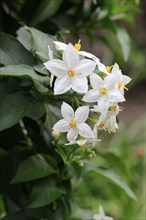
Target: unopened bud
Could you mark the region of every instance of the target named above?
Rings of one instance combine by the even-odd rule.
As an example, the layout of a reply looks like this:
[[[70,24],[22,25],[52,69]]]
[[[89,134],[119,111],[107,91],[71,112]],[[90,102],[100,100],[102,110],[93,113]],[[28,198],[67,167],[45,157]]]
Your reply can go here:
[[[60,132],[57,130],[53,130],[52,133],[52,137],[53,135],[54,139],[58,139],[60,135]]]

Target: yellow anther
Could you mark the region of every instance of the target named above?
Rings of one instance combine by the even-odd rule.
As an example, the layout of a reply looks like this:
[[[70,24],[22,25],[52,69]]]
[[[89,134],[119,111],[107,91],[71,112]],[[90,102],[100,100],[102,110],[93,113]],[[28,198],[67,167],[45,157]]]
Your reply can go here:
[[[104,95],[107,93],[107,88],[103,87],[100,88],[100,92],[103,96]]]
[[[105,68],[109,73],[111,71],[111,67],[110,66],[106,66]]]
[[[80,45],[81,40],[79,40],[77,44],[74,45],[74,48],[78,51],[80,51],[81,47],[81,43]]]
[[[104,123],[103,122],[99,124],[98,127],[102,129],[103,127],[104,129]]]
[[[116,111],[117,107],[116,105],[112,105],[112,107],[111,105],[109,109],[112,110]]]
[[[76,122],[74,121],[70,121],[69,124],[69,128],[74,128],[76,126]]]
[[[68,76],[74,76],[74,70],[70,69],[69,69],[67,73],[68,73]]]
[[[124,85],[123,82],[118,82],[118,87],[119,89]]]

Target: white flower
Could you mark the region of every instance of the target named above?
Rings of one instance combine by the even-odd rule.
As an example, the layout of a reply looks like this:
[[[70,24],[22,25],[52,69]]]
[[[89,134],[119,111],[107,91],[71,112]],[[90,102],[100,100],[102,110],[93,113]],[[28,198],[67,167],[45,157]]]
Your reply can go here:
[[[116,63],[115,63],[112,69],[111,74],[113,74],[117,79],[117,87],[122,94],[124,94],[124,88],[128,89],[125,87],[131,80],[131,78],[127,76],[122,74],[121,70],[119,69],[119,65]]]
[[[91,129],[85,122],[87,120],[89,113],[89,108],[88,106],[84,106],[80,107],[74,112],[74,111],[70,105],[64,102],[63,103],[61,107],[61,111],[63,118],[64,119],[59,120],[53,127],[53,129],[55,129],[59,131],[60,132],[68,132],[67,135],[67,140],[72,143],[77,139],[78,135],[79,135],[85,138],[94,138],[94,135]]]
[[[109,103],[108,114],[109,115],[113,115],[117,116],[119,114],[120,110],[120,108],[118,104],[116,103]],[[101,111],[100,113],[100,110],[98,106],[99,105],[95,105],[94,104],[93,109],[90,109],[94,112],[103,114],[102,113]]]
[[[99,58],[96,57],[96,56],[91,53],[84,51],[80,51],[81,45],[80,43],[76,44],[75,43],[74,47],[77,51],[79,54],[80,55],[81,55],[90,59],[92,59],[98,63],[100,61]],[[67,45],[67,44],[57,41],[54,41],[55,46],[56,50],[64,51],[66,49]]]
[[[117,123],[116,121],[116,117],[115,115],[111,115],[110,112],[110,111],[105,114],[102,114],[100,115],[98,120],[96,124],[94,125],[100,130],[104,129],[105,131],[107,130],[110,134],[111,132],[116,133],[116,129],[117,129],[119,128]]]
[[[103,114],[107,112],[111,101],[116,103],[125,101],[125,99],[123,95],[115,88],[117,80],[115,76],[110,74],[103,79],[99,76],[96,74],[94,73],[90,75],[90,82],[93,89],[89,90],[84,96],[82,100],[86,102],[91,102],[89,103],[98,102],[98,107],[100,112]]]
[[[44,64],[49,71],[54,75],[57,77],[54,87],[54,93],[57,94],[62,94],[72,89],[77,92],[80,93],[86,93],[88,90],[88,82],[86,77],[90,74],[92,73],[96,66],[95,62],[90,60],[86,59],[79,60],[79,55],[75,48],[70,44],[66,47],[66,48],[63,54],[63,61],[58,59],[54,59],[49,61],[45,63]]]
[[[113,218],[108,216],[105,216],[105,214],[103,209],[100,205],[99,209],[99,213],[98,214],[94,214],[93,219],[94,220],[113,220]]]

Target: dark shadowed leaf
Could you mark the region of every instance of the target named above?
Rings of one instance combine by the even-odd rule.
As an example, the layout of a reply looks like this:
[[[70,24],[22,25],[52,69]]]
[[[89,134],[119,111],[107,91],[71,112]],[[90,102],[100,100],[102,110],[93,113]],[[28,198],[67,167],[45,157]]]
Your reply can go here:
[[[35,19],[31,22],[34,24],[36,24],[43,21],[56,13],[60,7],[63,1],[64,0],[56,0],[58,1],[50,0],[49,1],[47,0],[43,1],[42,1],[36,14],[35,15]]]
[[[17,183],[29,181],[37,179],[51,175],[52,173],[56,173],[57,171],[56,169],[52,167],[49,163],[49,156],[41,154],[37,154],[28,158],[22,162],[18,168],[14,177],[11,182],[12,183]]]
[[[0,131],[1,131],[8,128],[13,126],[17,123],[25,116],[35,119],[39,118],[45,113],[45,109],[43,104],[38,102],[33,98],[30,96],[25,95],[17,92],[18,93],[6,94],[7,95],[3,94],[1,97],[0,104]]]
[[[34,58],[33,58],[32,54],[28,52],[18,40],[12,36],[5,33],[0,33],[0,55],[1,53],[0,59],[0,63],[4,65],[21,64],[23,64],[32,65],[33,63]]]
[[[49,204],[53,202],[62,195],[65,194],[65,190],[61,189],[53,182],[51,182],[47,180],[45,181],[41,181],[35,185],[34,186],[31,193],[29,201],[26,207],[32,208],[36,208],[44,206]]]
[[[9,66],[0,68],[0,76],[10,76],[26,78],[32,81],[36,89],[40,92],[47,92],[48,90],[48,88],[46,87],[49,83],[49,77],[47,76],[43,76],[36,73],[32,67],[25,65],[11,65],[13,66]]]

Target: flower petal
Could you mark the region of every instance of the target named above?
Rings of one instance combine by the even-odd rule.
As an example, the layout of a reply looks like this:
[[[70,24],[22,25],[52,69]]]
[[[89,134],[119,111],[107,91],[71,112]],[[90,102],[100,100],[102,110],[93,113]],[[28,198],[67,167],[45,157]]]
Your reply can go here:
[[[123,75],[123,79],[124,85],[127,85],[132,79],[129,77],[125,75]]]
[[[76,49],[70,44],[68,44],[63,54],[63,60],[66,64],[69,69],[72,68],[70,69],[74,69],[74,66],[75,68],[77,64],[78,66],[79,60],[79,55]]]
[[[69,120],[67,121],[73,120],[74,116],[74,111],[72,107],[68,104],[64,102],[63,103],[61,107],[61,113],[64,118],[64,119]]]
[[[48,61],[44,63],[45,67],[52,73],[56,76],[59,77],[64,75],[67,74],[67,67],[62,60],[57,59],[53,59],[53,60]]]
[[[74,70],[75,70],[76,73],[81,73],[82,75],[87,76],[93,72],[96,66],[96,63],[93,61],[88,59],[84,59],[82,60],[81,60],[77,66],[76,66]]]
[[[77,124],[78,132],[82,137],[87,138],[94,138],[94,135],[90,127],[85,123],[79,123]]]
[[[70,79],[70,77],[69,77],[65,75],[66,76],[61,77],[56,79],[54,86],[54,93],[55,95],[60,94],[62,94],[70,90],[71,88],[72,81]]]
[[[87,93],[88,89],[88,82],[86,77],[81,75],[77,75],[73,78],[72,85],[72,89],[77,92],[80,93]]]
[[[115,86],[117,81],[117,77],[116,79],[115,75],[110,74],[104,78],[104,83],[105,87],[107,87],[109,89],[113,89]]]
[[[92,103],[93,102],[97,102],[99,97],[100,96],[99,91],[95,90],[96,89],[92,89],[90,90],[83,96],[82,100],[86,102]]]
[[[75,119],[78,123],[82,123],[86,121],[88,117],[89,113],[89,106],[81,106],[83,107],[79,107],[75,112]]]
[[[90,76],[90,82],[92,86],[94,89],[98,89],[103,83],[103,81],[101,77],[94,73],[93,72]]]
[[[58,130],[60,132],[67,132],[69,129],[68,121],[64,119],[62,119],[58,121],[53,127],[53,129]]]
[[[111,102],[115,102],[116,103],[125,101],[125,99],[123,95],[120,91],[116,89],[113,89],[109,91],[107,95],[107,96],[110,101]]]
[[[79,54],[85,57],[99,61],[99,58],[98,58],[94,55],[88,52],[82,51],[78,51]]]
[[[67,135],[67,140],[72,143],[73,142],[75,141],[78,135],[78,130],[75,128],[70,128],[70,129]]]
[[[109,102],[102,100],[99,102],[98,103],[98,108],[101,114],[106,114],[108,110],[110,104],[109,103]]]

